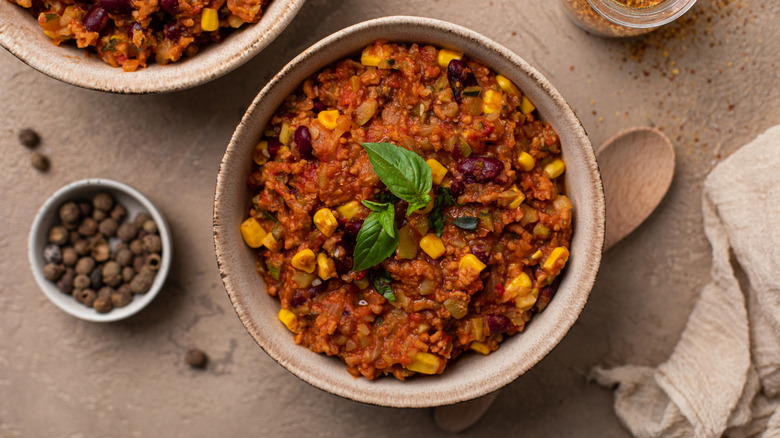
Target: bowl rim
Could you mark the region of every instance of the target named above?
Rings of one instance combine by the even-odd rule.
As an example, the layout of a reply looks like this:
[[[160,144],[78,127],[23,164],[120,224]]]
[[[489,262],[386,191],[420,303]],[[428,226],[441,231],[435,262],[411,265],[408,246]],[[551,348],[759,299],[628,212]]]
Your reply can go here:
[[[6,1],[0,2],[0,45],[24,63],[36,70],[59,81],[87,89],[123,94],[159,94],[185,90],[214,80],[232,71],[245,63],[270,44],[291,22],[306,0],[273,0],[263,12],[261,19],[257,22],[233,31],[222,43],[208,45],[193,57],[163,66],[153,63],[134,72],[125,72],[119,67],[112,67],[93,55],[86,57],[84,49],[68,46],[56,46],[41,32],[33,46],[18,23],[13,22],[21,15],[31,17],[26,9]],[[59,58],[52,58],[45,43],[61,52]],[[235,49],[228,52],[215,50],[227,44]]]
[[[258,93],[233,135],[220,165],[215,194],[214,215],[214,238],[217,261],[224,286],[239,318],[252,337],[268,355],[295,375],[313,386],[348,399],[381,406],[418,408],[446,405],[467,401],[495,391],[516,379],[537,363],[556,346],[578,318],[592,289],[601,259],[604,240],[605,221],[603,188],[593,148],[583,127],[571,108],[548,80],[519,56],[483,35],[458,25],[435,19],[405,16],[391,16],[366,21],[350,26],[322,39],[293,59]],[[479,50],[487,54],[473,56],[497,72],[499,67],[480,58],[492,56],[502,62],[511,64],[515,70],[509,77],[523,75],[536,82],[536,92],[546,94],[551,101],[550,105],[562,112],[562,119],[575,137],[582,156],[588,187],[584,195],[592,204],[592,211],[581,213],[592,219],[587,229],[589,237],[587,251],[572,256],[569,266],[576,257],[580,272],[570,275],[577,283],[568,287],[571,291],[568,297],[557,297],[553,302],[566,301],[564,309],[569,311],[550,325],[549,336],[528,348],[528,357],[522,357],[520,366],[512,368],[505,359],[497,360],[491,371],[501,371],[488,378],[482,377],[470,380],[461,387],[455,388],[433,383],[419,383],[413,386],[406,382],[400,382],[404,387],[392,386],[398,384],[375,380],[366,385],[359,383],[351,384],[343,378],[333,377],[314,366],[292,360],[278,344],[286,340],[290,347],[301,348],[289,339],[279,340],[272,335],[263,333],[249,315],[250,308],[243,303],[242,292],[232,284],[232,277],[242,274],[230,266],[231,253],[228,242],[236,238],[229,233],[238,233],[238,224],[224,224],[222,199],[227,202],[232,196],[224,191],[232,182],[226,173],[239,147],[248,131],[263,129],[255,125],[268,123],[254,120],[254,114],[266,99],[278,103],[279,88],[284,88],[298,69],[311,71],[310,58],[322,50],[331,62],[319,62],[317,71],[337,59],[333,52],[345,52],[335,47],[340,44],[352,46],[378,31],[390,32],[391,28],[405,26],[434,35],[431,39],[444,39],[445,35],[464,44],[477,44]],[[547,310],[534,317],[539,318],[549,313],[550,305]],[[392,41],[410,41],[402,38],[387,38]],[[442,47],[447,47],[447,43],[430,43]],[[370,40],[382,38],[374,35]],[[318,355],[304,348],[309,354]]]
[[[104,178],[89,178],[72,182],[60,188],[45,201],[36,214],[31,227],[28,240],[28,259],[32,273],[39,287],[46,297],[61,310],[80,319],[93,322],[113,322],[128,318],[136,314],[146,307],[160,292],[169,274],[172,258],[172,239],[169,226],[161,212],[141,193],[127,184]],[[74,305],[64,304],[61,293],[55,285],[43,276],[42,248],[48,244],[44,224],[57,210],[62,203],[79,198],[78,192],[93,190],[97,192],[101,190],[121,192],[136,200],[156,222],[163,249],[161,265],[149,290],[144,294],[136,295],[131,303],[138,300],[139,304],[116,309],[104,314],[98,313],[92,309],[74,301]]]

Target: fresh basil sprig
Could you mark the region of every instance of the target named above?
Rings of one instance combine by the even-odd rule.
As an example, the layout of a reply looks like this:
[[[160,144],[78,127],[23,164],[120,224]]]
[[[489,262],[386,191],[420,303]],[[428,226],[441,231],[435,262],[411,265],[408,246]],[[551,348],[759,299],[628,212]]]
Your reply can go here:
[[[479,222],[479,218],[466,216],[465,217],[461,217],[454,219],[453,223],[460,228],[466,230],[472,231],[477,229]]]
[[[367,152],[371,166],[381,180],[395,196],[409,203],[407,215],[418,209],[425,207],[431,200],[429,193],[433,185],[432,176],[430,168],[420,156],[413,152],[389,143],[363,143],[362,145]]]
[[[433,229],[437,237],[441,237],[445,223],[443,207],[457,205],[457,201],[450,193],[448,187],[439,187],[438,193],[434,201],[434,206],[428,218],[429,224],[429,228]]]
[[[399,235],[394,224],[392,224],[394,235],[388,234],[380,220],[382,213],[376,212],[372,212],[365,220],[357,236],[355,249],[353,254],[354,260],[353,271],[361,271],[377,265],[391,255],[397,246],[399,241]]]
[[[390,284],[392,278],[386,270],[382,270],[372,278],[372,282],[377,292],[385,297],[389,301],[397,301],[393,290]]]
[[[382,226],[384,231],[391,237],[395,237],[396,229],[394,221],[395,212],[394,205],[389,203],[381,203],[365,200],[361,203],[373,211],[369,215],[375,215],[377,219]]]

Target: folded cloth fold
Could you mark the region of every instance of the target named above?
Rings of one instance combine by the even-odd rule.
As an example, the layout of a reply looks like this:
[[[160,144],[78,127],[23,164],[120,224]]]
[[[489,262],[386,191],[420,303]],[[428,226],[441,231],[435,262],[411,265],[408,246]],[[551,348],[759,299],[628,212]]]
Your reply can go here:
[[[703,193],[704,230],[712,248],[711,282],[703,288],[671,357],[656,368],[629,365],[608,369],[597,367],[592,370],[592,377],[603,386],[615,386],[615,410],[622,423],[637,437],[717,437],[780,436],[780,410],[777,398],[780,394],[780,125],[770,129],[717,165],[706,178]]]

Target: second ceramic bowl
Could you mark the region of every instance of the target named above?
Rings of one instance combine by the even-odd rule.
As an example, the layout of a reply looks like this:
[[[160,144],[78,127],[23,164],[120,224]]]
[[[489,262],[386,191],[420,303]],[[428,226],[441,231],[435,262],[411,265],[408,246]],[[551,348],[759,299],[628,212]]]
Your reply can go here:
[[[468,400],[490,393],[509,383],[532,367],[557,345],[577,319],[593,286],[600,262],[604,236],[604,199],[600,176],[591,144],[574,112],[548,80],[519,56],[478,33],[446,22],[425,18],[396,16],[367,21],[335,33],[306,50],[287,65],[257,96],[235,132],[223,158],[217,182],[214,211],[214,230],[217,261],[227,292],[241,321],[256,341],[269,355],[294,374],[318,388],[357,401],[391,407],[427,407],[451,404]],[[358,55],[363,48],[378,39],[429,44],[463,52],[510,79],[535,103],[541,118],[551,123],[559,134],[567,166],[566,181],[575,214],[571,256],[557,294],[545,311],[535,316],[524,332],[505,339],[498,350],[487,356],[467,355],[459,359],[441,375],[420,377],[401,382],[391,377],[371,381],[350,375],[340,360],[314,353],[294,343],[291,334],[276,318],[280,305],[277,299],[267,294],[265,285],[256,271],[255,252],[244,244],[239,228],[251,203],[247,180],[253,166],[252,153],[267,123],[283,100],[307,78],[332,62],[348,56]]]

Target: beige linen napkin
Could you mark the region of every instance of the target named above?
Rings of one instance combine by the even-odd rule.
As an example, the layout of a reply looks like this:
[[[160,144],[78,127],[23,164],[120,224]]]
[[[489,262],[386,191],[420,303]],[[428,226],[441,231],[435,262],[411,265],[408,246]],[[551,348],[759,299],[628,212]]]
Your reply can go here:
[[[716,437],[724,435],[737,438],[753,436],[768,437],[780,436],[780,317],[780,125],[770,129],[717,165],[706,179],[703,194],[703,212],[705,233],[712,246],[711,282],[703,288],[678,343],[670,357],[657,368],[628,365],[606,370],[596,366],[591,376],[602,385],[615,387],[615,410],[622,423],[637,437]]]

